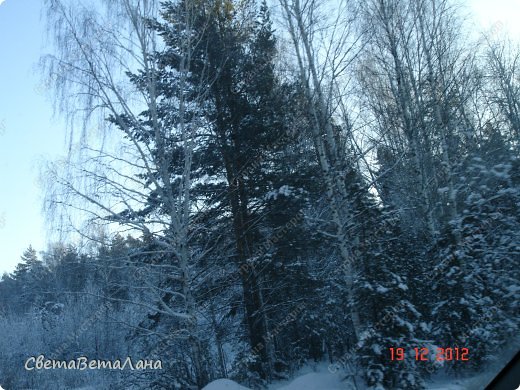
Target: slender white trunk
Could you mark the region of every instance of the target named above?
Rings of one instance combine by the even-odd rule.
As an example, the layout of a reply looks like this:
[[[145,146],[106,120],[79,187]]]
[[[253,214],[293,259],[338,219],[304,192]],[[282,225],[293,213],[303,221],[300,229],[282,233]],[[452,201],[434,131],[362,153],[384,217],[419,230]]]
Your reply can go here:
[[[326,190],[334,223],[336,227],[336,238],[339,251],[342,261],[341,269],[346,272],[345,280],[349,302],[350,315],[356,340],[359,338],[361,324],[354,297],[354,279],[356,266],[351,244],[357,244],[358,238],[349,234],[346,227],[347,223],[352,220],[352,214],[349,209],[349,199],[345,183],[345,177],[348,167],[344,160],[343,150],[339,150],[334,134],[330,109],[332,104],[325,96],[312,49],[312,45],[308,29],[305,25],[299,0],[295,0],[289,5],[288,0],[281,0],[289,30],[292,39],[298,62],[300,76],[308,99],[312,122],[311,129],[318,160],[325,179]],[[332,83],[337,81],[332,79]]]

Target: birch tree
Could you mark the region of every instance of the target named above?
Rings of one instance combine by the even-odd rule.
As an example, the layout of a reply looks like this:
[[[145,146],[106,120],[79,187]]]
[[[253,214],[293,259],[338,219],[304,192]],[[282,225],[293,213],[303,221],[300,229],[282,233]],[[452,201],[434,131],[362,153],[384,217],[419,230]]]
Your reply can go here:
[[[509,141],[518,149],[520,135],[520,49],[507,39],[494,41],[488,37],[485,55],[487,66],[486,78],[488,79],[486,95],[491,106],[493,119],[497,118],[499,122],[507,124],[510,129]]]
[[[332,7],[332,4],[323,5],[316,1],[280,0],[285,24],[292,42],[295,56],[298,76],[308,103],[310,127],[316,153],[326,186],[326,193],[335,229],[334,235],[340,255],[342,268],[345,272],[345,281],[349,299],[350,318],[355,339],[359,338],[361,327],[359,316],[355,303],[354,282],[359,268],[353,248],[359,244],[359,239],[351,228],[353,222],[352,197],[348,192],[345,180],[353,170],[352,162],[346,154],[344,135],[338,133],[338,127],[334,125],[334,118],[339,116],[338,109],[337,90],[344,90],[346,71],[358,53],[359,49],[351,14],[346,2],[339,2],[336,18],[321,20],[327,6]]]
[[[197,44],[197,38],[191,29],[191,7],[188,3],[174,15],[170,15],[173,29],[178,22],[186,27],[186,33],[177,43],[176,60],[179,65],[175,72],[160,67],[155,58],[162,46],[152,20],[159,17],[156,2],[124,0],[88,6],[51,0],[47,2],[49,28],[56,44],[57,54],[44,59],[43,64],[49,78],[53,83],[57,106],[70,120],[71,125],[82,124],[79,153],[65,161],[62,172],[55,164],[48,172],[48,212],[57,216],[59,206],[77,210],[92,223],[106,226],[110,229],[138,233],[155,243],[156,249],[148,255],[160,255],[164,259],[159,263],[135,264],[142,276],[150,272],[156,277],[144,276],[140,281],[150,291],[149,302],[134,302],[177,320],[186,330],[169,336],[185,338],[190,346],[196,385],[203,386],[207,381],[201,346],[197,332],[198,313],[193,294],[192,268],[195,261],[190,242],[193,201],[191,196],[193,152],[198,134],[205,125],[204,119],[187,104],[187,95],[204,100],[204,88],[188,83],[192,51]],[[78,233],[89,239],[93,238],[85,229],[77,228]],[[99,125],[98,134],[92,134],[86,129]],[[175,91],[165,97],[164,88]],[[170,77],[170,86],[160,81]],[[92,144],[101,135],[102,143]],[[112,143],[114,139],[118,148],[111,148]]]

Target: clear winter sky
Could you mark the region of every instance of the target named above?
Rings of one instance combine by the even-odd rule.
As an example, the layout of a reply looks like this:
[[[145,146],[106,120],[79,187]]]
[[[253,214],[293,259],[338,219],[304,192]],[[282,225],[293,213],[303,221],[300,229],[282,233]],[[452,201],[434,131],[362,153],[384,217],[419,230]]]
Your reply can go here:
[[[53,159],[65,153],[65,139],[66,131],[60,119],[52,119],[52,106],[44,90],[37,68],[37,63],[41,55],[52,51],[45,43],[44,23],[40,16],[43,0],[0,0],[0,273],[13,271],[22,253],[30,244],[38,251],[45,250],[46,227],[41,214],[42,193],[38,184],[39,168],[46,159]],[[469,5],[468,10],[474,13],[477,24],[483,27],[488,28],[499,22],[520,42],[520,0],[463,0]]]

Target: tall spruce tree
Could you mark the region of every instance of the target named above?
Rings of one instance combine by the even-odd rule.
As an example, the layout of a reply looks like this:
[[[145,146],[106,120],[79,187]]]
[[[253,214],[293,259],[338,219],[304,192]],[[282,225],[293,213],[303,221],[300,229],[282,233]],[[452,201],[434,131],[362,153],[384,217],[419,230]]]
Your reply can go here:
[[[263,216],[271,212],[265,195],[283,186],[273,167],[273,154],[279,153],[288,142],[286,131],[287,116],[284,109],[287,92],[277,79],[274,69],[276,47],[267,6],[264,1],[259,10],[253,1],[204,1],[191,4],[194,21],[192,27],[200,39],[192,58],[190,81],[194,85],[210,85],[207,99],[201,106],[209,124],[208,129],[211,135],[202,143],[194,160],[204,163],[200,172],[207,175],[208,179],[197,184],[194,190],[200,200],[208,205],[208,209],[219,210],[213,217],[226,222],[231,229],[235,249],[233,257],[235,269],[239,272],[243,294],[244,320],[248,342],[254,353],[250,358],[252,371],[257,373],[261,382],[269,377],[272,364],[272,342],[267,336],[269,326],[266,311],[266,294],[259,271],[268,252],[258,256],[258,247],[269,235],[261,230]],[[165,53],[157,58],[160,63],[175,70],[178,66],[175,57],[176,42],[181,34],[193,33],[169,18],[179,9],[187,6],[185,2],[166,4],[163,18],[170,22],[158,27],[168,45]],[[299,207],[295,206],[291,210],[297,211]]]

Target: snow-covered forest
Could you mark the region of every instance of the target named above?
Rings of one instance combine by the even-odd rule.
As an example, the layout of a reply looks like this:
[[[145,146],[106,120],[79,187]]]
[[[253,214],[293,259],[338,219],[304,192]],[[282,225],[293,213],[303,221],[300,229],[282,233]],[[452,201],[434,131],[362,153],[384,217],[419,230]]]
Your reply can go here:
[[[440,376],[448,381],[482,374],[507,350],[518,347],[520,280],[520,46],[504,35],[499,23],[486,32],[469,29],[464,7],[454,0],[172,0],[105,0],[89,1],[45,0],[46,21],[55,52],[42,58],[39,67],[57,111],[69,123],[68,154],[60,161],[50,161],[41,173],[45,186],[44,212],[54,239],[42,254],[28,247],[14,272],[3,275],[0,284],[0,385],[6,389],[195,389],[218,389],[235,382],[249,389],[265,389],[290,378],[309,365],[322,365],[347,389],[421,389]],[[27,369],[28,357],[68,361],[79,358],[160,361],[161,369]]]

